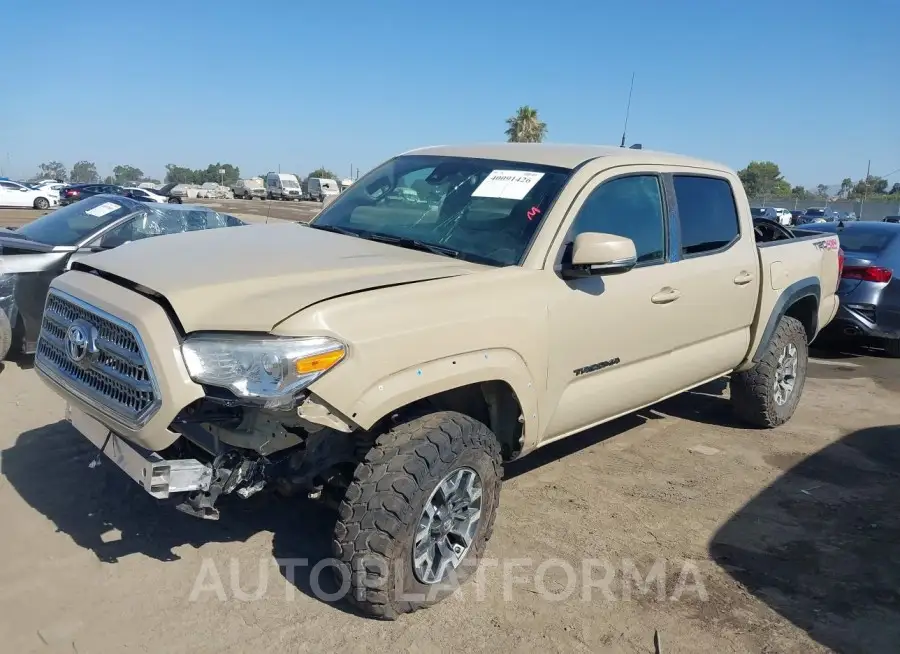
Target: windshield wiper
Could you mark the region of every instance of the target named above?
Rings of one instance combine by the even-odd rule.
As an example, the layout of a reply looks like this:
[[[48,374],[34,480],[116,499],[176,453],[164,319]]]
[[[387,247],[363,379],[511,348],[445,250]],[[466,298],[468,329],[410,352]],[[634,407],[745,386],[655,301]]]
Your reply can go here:
[[[462,257],[462,252],[452,248],[427,243],[419,240],[363,231],[356,231],[333,225],[319,225],[315,223],[307,223],[308,227],[317,229],[389,244],[420,251],[424,251],[454,258]]]
[[[435,245],[414,239],[374,233],[360,233],[359,236],[366,239],[395,245],[406,248],[454,258],[458,258],[462,255],[461,251],[448,247]]]
[[[306,223],[307,227],[354,237],[360,237],[361,235],[359,232],[336,226],[332,225],[321,225],[313,223]]]

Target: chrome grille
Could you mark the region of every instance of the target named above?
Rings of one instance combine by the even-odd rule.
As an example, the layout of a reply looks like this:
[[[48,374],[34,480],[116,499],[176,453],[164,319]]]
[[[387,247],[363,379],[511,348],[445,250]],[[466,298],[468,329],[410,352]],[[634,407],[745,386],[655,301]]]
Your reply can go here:
[[[35,359],[36,366],[69,390],[129,425],[136,428],[145,424],[159,406],[159,395],[146,354],[134,327],[88,304],[57,291],[51,291],[46,303]],[[67,331],[76,323],[91,326],[91,348],[88,356],[78,363],[70,356],[67,340]]]

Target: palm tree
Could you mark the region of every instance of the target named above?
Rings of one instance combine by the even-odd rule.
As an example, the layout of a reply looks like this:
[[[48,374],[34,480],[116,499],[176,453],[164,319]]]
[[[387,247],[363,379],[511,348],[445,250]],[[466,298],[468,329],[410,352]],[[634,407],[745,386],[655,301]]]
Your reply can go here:
[[[520,107],[515,114],[506,120],[508,127],[505,132],[508,138],[508,142],[514,142],[537,143],[542,142],[546,135],[547,131],[547,125],[539,120],[537,110],[527,105]]]
[[[849,194],[853,187],[852,179],[848,178],[844,178],[841,184],[840,192],[845,198],[849,196]]]

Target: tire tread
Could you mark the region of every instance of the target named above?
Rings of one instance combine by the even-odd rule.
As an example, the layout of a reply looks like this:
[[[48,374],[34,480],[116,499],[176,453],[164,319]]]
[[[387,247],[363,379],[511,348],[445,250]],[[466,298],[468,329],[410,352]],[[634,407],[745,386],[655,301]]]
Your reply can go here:
[[[438,481],[436,469],[440,462],[450,464],[467,448],[482,450],[490,456],[498,479],[502,479],[503,470],[499,444],[492,432],[483,424],[467,415],[450,411],[439,411],[410,419],[379,435],[355,470],[354,477],[339,508],[332,547],[334,557],[350,570],[349,600],[365,614],[384,619],[395,619],[400,614],[423,608],[426,604],[421,602],[393,601],[383,589],[390,587],[388,580],[376,570],[367,569],[364,583],[360,584],[360,568],[368,557],[380,558],[381,570],[390,570],[389,560],[398,556],[398,549],[408,544],[401,542],[402,533],[417,518],[416,503]],[[484,508],[495,516],[500,493],[493,493],[493,506]],[[493,520],[487,523],[484,542],[493,534]]]
[[[763,356],[751,369],[732,374],[730,383],[731,391],[731,401],[737,415],[743,420],[755,426],[765,428],[773,428],[782,424],[789,419],[790,415],[785,416],[778,411],[769,387],[773,382],[777,367],[777,357],[784,345],[792,341],[804,349],[808,348],[805,328],[799,320],[785,315],[780,321]],[[794,391],[798,397],[802,392],[805,381],[805,367],[802,380]]]

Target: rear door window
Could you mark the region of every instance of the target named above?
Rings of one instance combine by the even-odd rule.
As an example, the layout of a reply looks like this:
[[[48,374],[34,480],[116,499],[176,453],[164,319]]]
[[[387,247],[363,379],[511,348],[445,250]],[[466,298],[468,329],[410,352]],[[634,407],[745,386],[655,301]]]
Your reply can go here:
[[[714,253],[728,247],[739,239],[740,229],[735,201],[730,183],[726,179],[696,175],[673,175],[673,181],[681,228],[682,256],[688,257]]]

